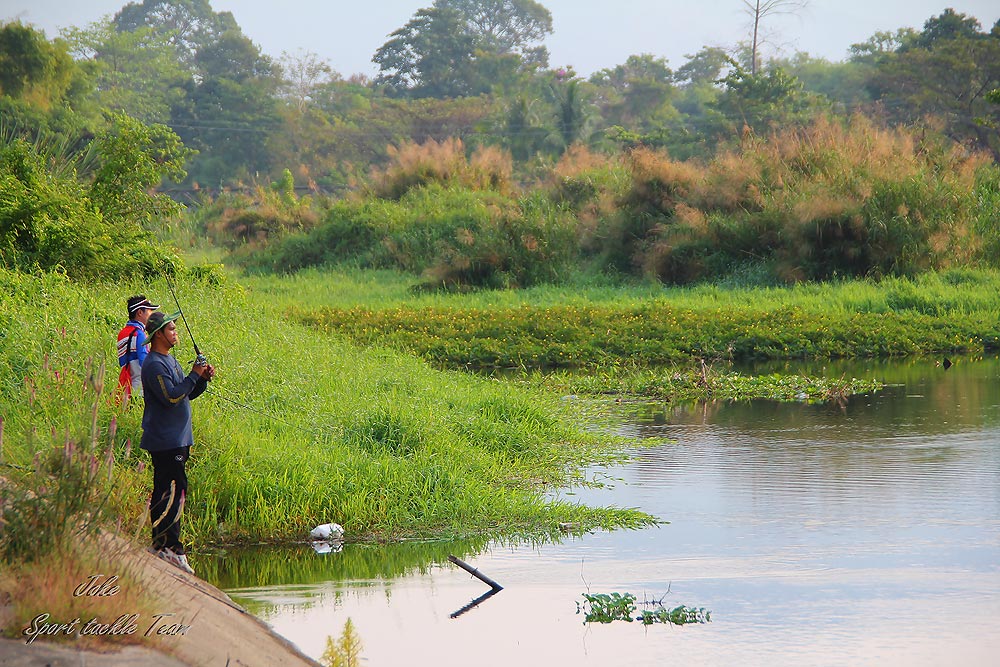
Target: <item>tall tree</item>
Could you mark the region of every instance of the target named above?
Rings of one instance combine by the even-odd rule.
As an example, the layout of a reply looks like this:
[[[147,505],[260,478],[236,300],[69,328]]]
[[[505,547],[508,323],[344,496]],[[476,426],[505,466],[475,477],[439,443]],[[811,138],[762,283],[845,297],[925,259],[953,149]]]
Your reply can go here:
[[[981,25],[977,19],[957,12],[953,8],[948,8],[940,15],[929,19],[925,22],[923,31],[917,37],[911,45],[918,48],[930,48],[939,42],[963,38],[976,38],[981,36],[980,31]]]
[[[945,132],[957,141],[971,143],[1000,159],[1000,134],[996,128],[1000,115],[986,97],[989,91],[1000,86],[1000,35],[978,32],[979,22],[948,10],[941,15],[928,20],[922,33],[877,61],[868,84],[882,111],[890,121],[905,123],[918,122],[930,116],[939,118],[945,125]]]
[[[317,54],[308,51],[304,52],[300,50],[295,55],[284,50],[278,64],[281,74],[280,93],[295,106],[298,111],[302,112],[317,90],[325,84],[340,78],[327,61],[320,58]]]
[[[549,10],[534,0],[436,0],[435,6],[455,9],[464,17],[468,32],[476,41],[477,47],[485,51],[501,54],[515,53],[520,55],[527,61],[539,66],[548,66],[547,49],[539,43],[553,32],[552,16]]]
[[[277,67],[241,30],[230,12],[218,14],[220,28],[214,40],[200,47],[195,60],[198,77],[189,93],[189,106],[175,114],[175,126],[187,144],[203,152],[199,160],[191,169],[192,178],[213,184],[261,173],[267,174],[273,165],[266,147],[267,138],[279,122],[276,94],[279,79]]]
[[[139,2],[131,2],[123,6],[113,19],[117,30],[125,32],[135,31],[143,27],[151,28],[156,32],[167,37],[177,50],[178,56],[185,64],[192,68],[196,53],[200,47],[214,38],[219,28],[217,16],[210,6],[209,0],[143,0]]]
[[[608,123],[645,131],[662,122],[661,112],[674,92],[673,74],[665,59],[646,54],[629,56],[625,63],[615,67],[598,71],[590,77],[590,81],[596,88],[600,97],[599,102],[604,120]]]
[[[24,97],[44,108],[62,99],[69,91],[75,77],[79,74],[64,42],[49,42],[43,33],[17,22],[0,25],[0,94],[13,98]]]
[[[750,75],[756,75],[760,62],[760,47],[762,43],[762,25],[765,20],[775,15],[795,13],[807,6],[809,0],[742,0],[747,14],[750,16],[752,29]]]
[[[731,134],[751,132],[759,134],[778,126],[802,122],[811,118],[820,99],[802,92],[802,83],[779,67],[770,67],[764,72],[752,75],[733,61],[733,68],[723,80],[724,90],[712,105],[717,110],[727,119],[728,130]]]
[[[176,51],[168,36],[145,26],[131,31],[117,31],[110,19],[93,23],[85,28],[68,28],[63,34],[77,59],[91,66],[97,103],[103,109],[123,112],[142,121],[152,123],[168,123],[173,106],[184,96],[184,84],[190,76],[179,63]]]
[[[473,81],[472,66],[475,55],[475,39],[465,31],[464,17],[456,10],[445,7],[433,7],[428,9],[420,9],[407,24],[390,35],[390,40],[378,49],[373,58],[380,71],[374,82],[394,94],[409,94],[415,97],[455,97],[482,93],[482,82]]]
[[[552,31],[550,13],[533,0],[436,0],[432,7],[418,10],[407,24],[390,35],[390,40],[376,51],[373,60],[380,68],[375,83],[393,94],[420,97],[453,97],[479,94],[513,81],[519,70],[535,67],[547,62],[547,52],[537,42]]]

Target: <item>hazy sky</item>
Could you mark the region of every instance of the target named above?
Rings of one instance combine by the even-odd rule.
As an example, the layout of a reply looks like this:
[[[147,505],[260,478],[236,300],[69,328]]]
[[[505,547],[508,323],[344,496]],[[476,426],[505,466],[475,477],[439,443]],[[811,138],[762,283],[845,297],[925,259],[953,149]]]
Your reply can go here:
[[[744,0],[540,0],[553,14],[554,32],[546,41],[552,67],[571,65],[581,75],[623,63],[629,55],[645,53],[667,58],[670,66],[676,69],[704,45],[730,48],[750,35]],[[417,9],[430,6],[433,0],[236,0],[210,0],[214,11],[231,11],[244,32],[272,57],[301,50],[316,53],[343,75],[377,72],[370,59],[389,34],[409,21]],[[941,14],[948,7],[977,18],[986,31],[1000,18],[1000,0],[811,0],[806,9],[790,16],[774,16],[768,26],[770,45],[783,48],[785,56],[799,50],[832,60],[845,60],[850,44],[865,41],[876,32],[907,27],[920,29],[928,18]],[[127,3],[123,0],[0,0],[0,21],[20,19],[44,30],[49,38],[57,36],[60,27],[82,26],[115,12]]]

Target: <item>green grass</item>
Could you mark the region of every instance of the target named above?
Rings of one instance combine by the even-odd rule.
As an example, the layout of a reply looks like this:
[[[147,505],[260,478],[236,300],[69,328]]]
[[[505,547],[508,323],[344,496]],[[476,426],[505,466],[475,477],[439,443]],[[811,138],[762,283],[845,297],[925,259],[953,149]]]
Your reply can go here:
[[[449,367],[504,367],[508,368],[605,367],[626,360],[642,365],[684,363],[696,360],[744,360],[879,357],[948,352],[974,352],[997,347],[1000,337],[1000,273],[985,271],[954,271],[926,274],[917,278],[802,285],[785,288],[662,288],[591,281],[574,287],[542,287],[519,291],[486,291],[467,294],[414,294],[399,276],[344,270],[333,273],[323,292],[305,288],[318,273],[292,279],[299,298],[287,311],[296,319],[320,329],[341,333],[360,343],[387,345],[414,353]],[[255,292],[267,298],[288,298],[289,293],[273,292],[273,278],[250,282]],[[382,286],[368,297],[364,289],[369,280]]]
[[[258,297],[280,307],[293,305],[297,310],[366,308],[371,310],[436,308],[469,309],[603,305],[626,307],[668,304],[679,309],[707,311],[744,308],[767,311],[790,307],[813,313],[867,313],[912,312],[935,315],[1000,315],[1000,271],[981,269],[956,269],[922,274],[912,278],[888,278],[880,280],[850,280],[821,283],[802,283],[785,287],[724,286],[709,284],[690,287],[673,287],[606,276],[578,274],[563,285],[541,285],[519,290],[482,290],[467,292],[419,291],[420,278],[400,272],[336,266],[323,269],[308,269],[289,275],[241,275],[238,280]]]
[[[282,277],[245,277],[220,281],[218,271],[193,271],[176,286],[199,345],[220,371],[207,394],[195,401],[195,447],[189,468],[192,488],[184,532],[195,545],[300,540],[316,523],[340,522],[354,539],[533,534],[555,531],[559,523],[605,528],[646,525],[653,518],[632,509],[585,507],[550,498],[546,491],[578,481],[584,464],[617,455],[621,444],[582,434],[556,397],[568,393],[625,394],[677,399],[766,396],[788,400],[829,400],[877,388],[873,381],[778,374],[750,375],[717,371],[711,357],[886,354],[990,346],[996,344],[999,276],[990,272],[957,271],[872,283],[861,281],[780,289],[664,288],[600,278],[576,279],[574,286],[452,294],[414,292],[413,280],[396,273],[344,269]],[[124,531],[138,531],[150,482],[146,455],[138,450],[141,411],[117,409],[110,399],[113,369],[103,387],[93,379],[102,363],[114,369],[113,337],[121,325],[124,298],[141,290],[172,309],[165,282],[125,285],[79,284],[57,274],[26,274],[0,270],[0,408],[4,424],[2,451],[5,477],[16,480],[37,475],[38,463],[72,441],[103,457],[110,441],[114,457],[112,483],[102,496]],[[435,367],[409,351],[448,363],[594,363],[587,374],[535,374],[514,382]],[[175,354],[187,366],[195,356],[186,332]],[[668,369],[645,367],[642,361],[675,360]],[[301,323],[325,319],[331,331]],[[100,393],[96,402],[86,398],[87,386]],[[710,357],[704,370],[696,357]]]
[[[201,348],[219,370],[207,394],[195,401],[195,445],[188,471],[192,483],[184,534],[195,544],[301,540],[317,523],[340,522],[353,540],[478,534],[532,534],[556,530],[560,522],[607,528],[648,524],[653,518],[631,509],[589,508],[548,498],[545,490],[574,481],[584,464],[612,455],[620,445],[599,442],[561,421],[554,398],[541,391],[464,374],[436,370],[414,357],[384,348],[359,348],[342,337],[325,335],[285,319],[274,304],[235,284],[219,285],[178,280],[177,291]],[[55,275],[29,276],[0,270],[0,290],[12,296],[3,303],[0,343],[1,414],[4,420],[3,454],[5,462],[30,469],[36,453],[60,446],[65,435],[80,442],[90,438],[91,414],[79,403],[78,390],[88,373],[85,360],[113,365],[113,338],[121,324],[124,298],[140,290],[169,305],[166,284],[155,280],[145,285],[81,285]],[[95,421],[103,433],[116,420],[115,509],[130,527],[141,517],[150,479],[137,446],[140,438],[140,410],[118,411],[109,399],[113,378],[104,386]],[[186,334],[175,355],[187,366],[195,355]]]

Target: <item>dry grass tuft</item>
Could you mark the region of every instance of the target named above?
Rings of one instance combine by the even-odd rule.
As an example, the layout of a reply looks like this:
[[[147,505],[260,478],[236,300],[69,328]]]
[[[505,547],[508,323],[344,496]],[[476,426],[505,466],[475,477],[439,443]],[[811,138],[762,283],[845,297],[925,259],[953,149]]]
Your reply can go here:
[[[512,186],[513,161],[509,152],[494,146],[479,147],[468,160],[463,142],[456,138],[449,138],[440,142],[430,139],[423,143],[409,142],[387,148],[390,163],[384,170],[375,170],[371,175],[372,191],[377,197],[388,199],[398,199],[412,189],[434,183],[445,185],[459,185],[475,190],[491,190],[505,193],[510,191]]]

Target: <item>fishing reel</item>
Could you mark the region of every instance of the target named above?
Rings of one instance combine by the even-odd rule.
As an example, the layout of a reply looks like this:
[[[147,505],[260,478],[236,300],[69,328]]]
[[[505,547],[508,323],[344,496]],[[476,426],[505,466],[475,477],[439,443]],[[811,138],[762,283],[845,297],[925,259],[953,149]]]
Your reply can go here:
[[[207,356],[199,352],[196,357],[195,365],[200,366],[208,366],[208,361]]]

